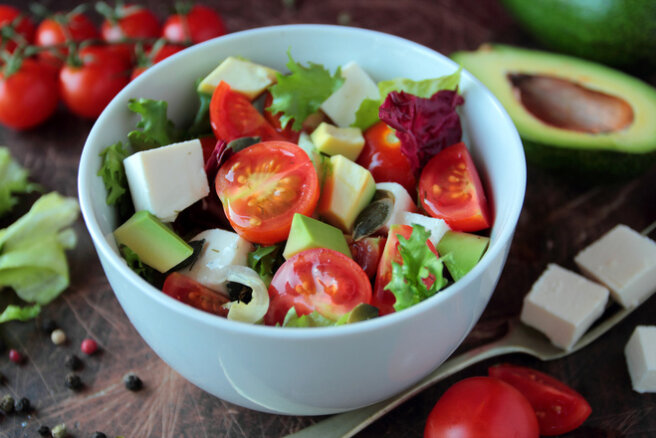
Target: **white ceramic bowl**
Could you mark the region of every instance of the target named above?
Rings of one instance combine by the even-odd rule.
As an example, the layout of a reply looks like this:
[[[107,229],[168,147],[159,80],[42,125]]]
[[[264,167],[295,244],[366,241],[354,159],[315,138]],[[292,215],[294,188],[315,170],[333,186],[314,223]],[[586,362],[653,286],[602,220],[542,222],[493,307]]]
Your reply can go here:
[[[98,173],[101,149],[125,137],[135,125],[136,117],[127,110],[128,99],[142,97],[167,100],[170,117],[180,125],[192,118],[197,104],[193,82],[208,73],[226,56],[238,55],[285,72],[288,48],[296,61],[321,63],[331,70],[353,59],[376,80],[400,77],[423,79],[454,72],[456,63],[428,48],[394,36],[356,28],[319,25],[294,25],[255,29],[231,34],[190,48],[156,65],[130,84],[108,105],[93,127],[82,152],[79,170],[79,196],[83,216],[110,284],[130,320],[147,343],[169,365],[194,384],[224,400],[260,411],[297,415],[329,414],[356,408],[390,397],[417,381],[447,359],[474,326],[492,294],[504,264],[524,198],[526,169],[522,145],[512,122],[495,98],[472,76],[464,71],[460,90],[466,101],[460,111],[466,138],[493,207],[494,219],[489,249],[477,266],[464,278],[433,297],[409,309],[377,319],[346,326],[308,329],[280,328],[250,325],[223,319],[182,304],[148,284],[128,268],[116,251],[111,234],[117,225],[114,212],[105,203],[105,190]]]

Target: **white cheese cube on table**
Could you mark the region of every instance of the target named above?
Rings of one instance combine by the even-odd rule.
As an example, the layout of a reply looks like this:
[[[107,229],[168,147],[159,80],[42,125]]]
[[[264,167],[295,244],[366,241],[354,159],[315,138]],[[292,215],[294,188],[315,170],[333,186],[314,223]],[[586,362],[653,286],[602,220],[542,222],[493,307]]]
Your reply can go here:
[[[639,393],[650,392],[656,392],[656,326],[637,326],[629,340],[625,348],[625,354],[629,373],[631,378],[633,389]]]
[[[544,333],[554,345],[564,349],[570,349],[603,312],[609,296],[609,292],[605,287],[593,282],[578,274],[563,268],[555,264],[549,264],[547,268],[534,284],[525,298],[520,318],[522,322]]]
[[[226,59],[198,84],[198,91],[211,95],[222,80],[230,86],[231,90],[239,92],[245,95],[252,100],[259,95],[271,85],[277,81],[276,74],[277,73],[274,69],[242,59],[230,56]]]
[[[355,115],[361,103],[365,98],[376,99],[380,99],[380,95],[377,85],[363,69],[359,65],[352,61],[341,67],[341,74],[344,79],[343,85],[339,88],[321,104],[320,108],[338,127],[348,127],[355,122]]]
[[[581,270],[588,276],[603,284],[609,288],[613,299],[625,307],[637,306],[649,297],[656,289],[656,242],[638,233],[625,225],[620,224],[583,250],[575,257],[575,261]]]
[[[232,265],[246,266],[248,254],[253,250],[253,245],[249,242],[233,232],[220,229],[210,229],[202,232],[195,236],[191,241],[205,240],[199,256],[192,265],[179,272],[190,277],[207,287],[227,295],[228,292],[225,284],[216,282],[215,270]]]
[[[450,228],[443,219],[435,218],[417,213],[405,212],[402,216],[401,224],[412,225],[416,224],[422,226],[431,233],[429,240],[436,246],[446,232],[450,230]]]
[[[195,139],[135,153],[126,158],[123,162],[135,210],[147,210],[164,222],[173,222],[181,211],[209,194],[209,187],[204,167],[202,147],[199,140]]]

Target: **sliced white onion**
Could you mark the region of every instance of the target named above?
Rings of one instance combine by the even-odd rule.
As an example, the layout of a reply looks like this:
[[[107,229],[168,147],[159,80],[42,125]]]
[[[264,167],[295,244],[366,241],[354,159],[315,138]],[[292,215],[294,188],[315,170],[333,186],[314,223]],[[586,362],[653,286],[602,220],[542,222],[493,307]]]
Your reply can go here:
[[[250,323],[257,323],[263,318],[267,311],[269,306],[269,297],[267,288],[257,273],[250,268],[243,266],[235,265],[231,265],[217,269],[212,272],[212,279],[205,285],[215,290],[225,286],[226,283],[233,282],[245,285],[252,289],[252,295],[251,300],[247,303],[239,301],[232,301],[223,305],[229,310],[228,315],[228,319]]]

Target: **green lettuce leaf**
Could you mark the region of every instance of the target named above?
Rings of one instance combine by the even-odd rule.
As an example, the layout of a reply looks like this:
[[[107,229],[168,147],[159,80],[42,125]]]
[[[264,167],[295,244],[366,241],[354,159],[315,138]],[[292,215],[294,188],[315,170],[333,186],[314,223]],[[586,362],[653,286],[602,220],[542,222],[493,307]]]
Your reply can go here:
[[[286,65],[292,74],[287,75],[277,74],[277,83],[269,89],[273,97],[272,103],[266,110],[274,114],[282,113],[280,120],[283,129],[293,119],[292,128],[297,131],[301,130],[303,122],[309,115],[317,111],[322,103],[332,94],[341,87],[344,81],[339,66],[333,76],[322,65],[309,62],[307,67],[295,62],[288,50],[289,61]]]
[[[69,274],[65,251],[72,248],[76,242],[74,231],[69,228],[78,217],[79,207],[76,199],[64,197],[54,192],[40,197],[28,212],[8,227],[0,231],[0,286],[12,287],[20,299],[30,303],[47,304],[69,286]]]
[[[247,259],[247,265],[257,273],[268,288],[275,272],[284,261],[282,254],[282,250],[283,248],[281,244],[274,244],[276,245],[264,246],[257,246],[255,250],[249,253]]]
[[[128,267],[148,282],[154,285],[156,285],[163,281],[162,274],[156,270],[145,264],[141,260],[138,255],[127,246],[125,245],[119,245],[119,251],[126,262]]]
[[[456,90],[459,85],[462,67],[460,67],[454,73],[436,78],[415,81],[410,79],[400,78],[379,82],[378,86],[380,94],[380,99],[364,99],[360,106],[356,112],[356,119],[352,126],[365,130],[374,124],[379,120],[378,113],[380,105],[383,103],[389,93],[393,91],[402,91],[423,98],[430,98],[432,95],[441,90]]]
[[[128,106],[129,109],[141,116],[141,120],[135,126],[142,129],[137,129],[128,133],[128,139],[131,146],[134,151],[141,151],[171,144],[179,140],[179,134],[175,129],[174,124],[167,118],[167,111],[168,105],[166,101],[141,98],[137,99],[130,99]]]
[[[186,138],[192,139],[208,135],[212,135],[212,130],[209,115],[209,108],[212,96],[212,95],[198,91],[198,85],[203,78],[199,78],[196,82],[195,87],[199,100],[199,107],[192,123],[187,132]]]
[[[119,222],[122,222],[131,216],[134,210],[131,196],[129,190],[127,178],[123,164],[123,160],[131,154],[123,146],[120,141],[102,150],[100,155],[102,159],[101,167],[98,172],[98,176],[101,176],[107,192],[106,203],[109,205],[115,205],[118,211],[119,217]]]
[[[15,195],[21,193],[26,193],[38,189],[39,185],[28,182],[28,171],[22,167],[13,159],[8,148],[4,146],[0,148],[0,217],[9,211],[15,206],[18,201]]]
[[[401,234],[397,235],[399,242],[398,247],[403,263],[392,262],[392,278],[385,288],[390,291],[397,297],[394,307],[397,312],[420,302],[436,293],[446,285],[447,281],[443,275],[443,262],[430,249],[426,243],[431,233],[422,226],[415,224],[409,239],[405,239]],[[424,280],[433,275],[435,280],[431,286],[427,287]]]
[[[31,306],[26,306],[22,307],[17,305],[8,305],[5,309],[0,315],[0,323],[2,323],[14,320],[22,321],[26,321],[35,318],[39,314],[41,310],[41,306],[39,304],[35,304]]]
[[[313,312],[307,315],[298,316],[293,305],[286,315],[282,325],[284,327],[322,327],[335,325],[335,322],[323,316],[316,311]]]

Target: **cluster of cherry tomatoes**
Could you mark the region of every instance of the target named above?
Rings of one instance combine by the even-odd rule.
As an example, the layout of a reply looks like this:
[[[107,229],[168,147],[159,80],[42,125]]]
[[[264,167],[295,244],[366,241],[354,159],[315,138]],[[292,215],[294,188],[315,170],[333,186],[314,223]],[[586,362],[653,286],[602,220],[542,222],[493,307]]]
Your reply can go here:
[[[220,15],[212,9],[201,5],[183,5],[162,24],[153,12],[141,5],[121,4],[111,7],[101,1],[96,8],[104,17],[99,29],[86,13],[78,8],[71,11],[51,14],[36,24],[30,16],[12,6],[0,5],[0,124],[20,130],[39,125],[51,116],[61,100],[69,110],[80,117],[96,118],[113,97],[129,82],[150,66],[188,46],[225,34],[226,28]]]

